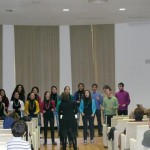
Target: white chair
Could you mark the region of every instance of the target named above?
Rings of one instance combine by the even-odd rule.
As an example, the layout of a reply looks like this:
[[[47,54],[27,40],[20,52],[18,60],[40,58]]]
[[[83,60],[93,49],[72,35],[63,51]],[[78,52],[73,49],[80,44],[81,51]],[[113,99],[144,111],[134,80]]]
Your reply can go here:
[[[7,150],[7,143],[5,142],[0,142],[0,150]]]
[[[108,132],[108,128],[106,124],[103,124],[103,145],[104,147],[108,147],[108,137],[107,136]],[[111,127],[115,127],[117,124],[117,120],[121,120],[125,118],[128,118],[128,116],[113,116],[113,118],[111,118]],[[106,120],[107,120],[107,119],[106,118]]]
[[[0,125],[0,129],[3,129],[3,125]]]
[[[133,119],[124,119],[122,120],[117,120],[117,124],[116,129],[114,133],[114,150],[118,150],[118,139],[120,134],[124,132],[122,131],[124,131],[126,126],[126,122],[133,121],[135,120]]]
[[[0,134],[11,134],[12,133],[11,129],[0,129]]]
[[[150,150],[150,148],[146,147],[144,147],[144,150]]]
[[[13,135],[11,134],[0,134],[0,142],[7,142],[12,139]]]
[[[136,139],[130,138],[130,150],[144,150],[144,146],[142,145],[143,135],[145,131],[149,130],[149,125],[140,125],[142,126],[137,126],[136,129]]]
[[[125,134],[121,134],[121,150],[128,149],[130,148],[130,141],[129,140],[130,138],[134,138],[135,140],[136,136],[136,126],[142,125],[146,125],[149,123],[147,122],[142,121],[140,122],[127,122],[126,125],[126,136]]]
[[[117,124],[117,120],[126,119],[130,118],[127,116],[113,116],[113,118],[111,118],[111,127],[115,127]]]

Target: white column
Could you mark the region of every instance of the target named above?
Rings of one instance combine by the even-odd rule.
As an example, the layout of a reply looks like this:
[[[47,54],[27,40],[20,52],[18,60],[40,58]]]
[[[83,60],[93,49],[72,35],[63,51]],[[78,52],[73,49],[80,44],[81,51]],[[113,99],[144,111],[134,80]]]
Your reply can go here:
[[[14,36],[14,26],[12,25],[3,25],[3,52],[2,56],[3,60],[2,58],[3,74],[3,89],[5,89],[7,95],[10,100],[10,98],[14,89],[16,85],[15,68],[15,46],[14,41],[15,43]]]
[[[70,88],[70,93],[72,93],[72,79],[71,64],[71,60],[70,43],[70,30],[68,25],[62,25],[64,26],[60,26],[59,29],[60,45],[60,93],[63,92],[65,86],[69,86]]]

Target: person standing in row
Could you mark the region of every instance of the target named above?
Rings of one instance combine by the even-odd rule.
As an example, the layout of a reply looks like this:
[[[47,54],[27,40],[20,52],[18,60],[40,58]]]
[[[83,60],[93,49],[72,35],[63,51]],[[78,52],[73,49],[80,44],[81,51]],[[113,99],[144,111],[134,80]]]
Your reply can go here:
[[[83,99],[81,101],[79,109],[82,115],[83,127],[84,145],[85,144],[87,144],[87,137],[88,121],[89,121],[90,137],[91,143],[94,143],[94,117],[96,109],[95,101],[96,100],[92,99],[91,94],[89,90],[85,90],[83,97]]]
[[[73,97],[70,93],[70,87],[69,86],[65,86],[64,90],[64,94],[67,94],[69,98],[70,101],[73,101]],[[62,96],[60,96],[60,98],[57,102],[56,110],[59,111],[59,107],[62,101]],[[62,132],[62,128],[60,124],[59,134],[60,136],[60,143],[63,143]],[[72,143],[71,138],[69,132],[68,134],[69,144],[71,144]],[[61,120],[60,118],[60,114],[59,116],[59,124]]]
[[[4,119],[7,115],[6,111],[5,110],[5,105],[2,101],[2,96],[0,94],[0,120],[4,120]]]
[[[53,100],[54,100],[55,104],[55,109],[57,105],[57,103],[60,97],[58,93],[57,92],[57,87],[56,86],[52,86],[51,89],[50,99]],[[56,109],[52,112],[54,113],[54,117],[56,120],[58,132],[59,132],[59,117],[57,109]]]
[[[78,86],[78,92],[77,90],[74,94],[74,100],[76,101],[78,110],[77,117],[77,125],[79,126],[80,117],[80,113],[79,108],[82,97],[83,99],[84,91],[84,84],[83,83],[79,83]]]
[[[23,101],[24,104],[25,102],[25,91],[23,85],[20,84],[16,85],[16,86],[14,90],[14,92],[18,92],[19,94],[19,99]],[[13,100],[13,96],[12,94],[11,100]]]
[[[95,114],[97,118],[98,128],[98,132],[99,136],[102,136],[102,126],[101,117],[102,113],[101,115],[101,109],[103,102],[103,96],[101,95],[102,94],[97,91],[98,87],[98,85],[94,83],[92,86],[92,94],[91,92],[92,99],[94,99],[95,100],[96,110]]]
[[[8,97],[7,97],[4,89],[0,89],[0,94],[2,97],[2,101],[5,105],[5,110],[7,114],[8,112],[9,102]]]
[[[28,99],[25,103],[25,110],[24,110],[26,115],[32,118],[37,118],[38,117],[38,113],[40,112],[39,104],[37,100],[35,98],[35,94],[33,92],[29,93],[29,95]]]
[[[22,114],[24,110],[24,105],[23,101],[19,99],[19,93],[18,92],[14,92],[13,95],[12,101],[10,101],[10,105],[9,106],[8,111],[12,113],[13,112],[17,113],[20,117],[23,117],[23,114]]]
[[[70,98],[70,94],[68,93],[63,92],[61,96],[61,102],[59,108],[60,121],[61,133],[62,138],[63,150],[66,150],[67,137],[69,133],[69,137],[73,144],[73,146],[74,150],[77,150],[77,142],[76,138],[77,128],[77,122],[75,116],[76,113],[77,115],[78,110],[76,106],[76,102],[75,101],[71,101]]]
[[[50,122],[51,133],[52,145],[57,145],[57,144],[54,139],[54,115],[53,113],[55,109],[55,104],[54,100],[51,100],[50,95],[51,94],[47,91],[46,93],[45,91],[44,97],[43,108],[42,112],[43,110],[44,124],[44,145],[48,144],[47,143],[47,134],[48,126],[48,122]]]
[[[130,97],[128,92],[124,90],[124,85],[122,82],[118,84],[119,92],[118,91],[115,95],[118,100],[119,106],[118,111],[118,115],[128,115],[128,106],[130,103]]]
[[[106,124],[111,127],[111,119],[115,114],[116,116],[116,112],[118,108],[118,102],[117,98],[112,95],[112,91],[110,87],[106,87],[105,92],[106,96],[103,100],[103,104],[104,114],[106,118],[105,121],[106,119]]]

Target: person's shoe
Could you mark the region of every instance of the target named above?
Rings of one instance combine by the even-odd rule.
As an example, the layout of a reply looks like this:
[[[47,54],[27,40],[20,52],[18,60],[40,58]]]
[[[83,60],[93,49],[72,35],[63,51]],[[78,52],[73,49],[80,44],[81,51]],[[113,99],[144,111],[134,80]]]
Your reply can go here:
[[[94,143],[94,140],[91,140],[91,143]]]
[[[53,143],[52,141],[52,145],[56,145],[58,144],[54,141]]]
[[[47,141],[46,143],[45,141],[43,145],[47,145]]]
[[[84,140],[84,144],[87,144],[87,140]]]
[[[103,133],[101,131],[98,135],[100,136],[98,137],[102,137],[103,135]]]

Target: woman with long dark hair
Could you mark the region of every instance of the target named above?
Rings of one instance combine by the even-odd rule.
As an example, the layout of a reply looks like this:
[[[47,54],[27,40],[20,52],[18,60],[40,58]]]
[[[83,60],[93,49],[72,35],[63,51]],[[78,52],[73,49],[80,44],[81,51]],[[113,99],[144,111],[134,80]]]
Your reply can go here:
[[[14,90],[14,92],[18,92],[19,94],[19,99],[23,101],[25,104],[25,91],[23,85],[19,84],[17,85],[16,86]],[[12,94],[11,101],[13,99],[13,95]]]
[[[71,101],[70,98],[70,94],[68,93],[63,92],[61,96],[61,102],[59,108],[60,122],[61,134],[62,138],[63,150],[66,150],[66,146],[68,133],[69,133],[70,139],[73,143],[74,150],[77,150],[77,143],[76,139],[77,129],[77,121],[75,117],[75,113],[76,115],[78,111],[76,104],[76,102],[75,101]]]
[[[39,103],[38,102],[35,98],[35,94],[31,92],[30,94],[29,92],[29,97],[27,101],[25,103],[25,110],[24,111],[26,115],[32,118],[37,118],[38,116],[39,111],[40,111],[39,107]]]
[[[54,100],[55,104],[55,109],[57,105],[57,101],[58,102],[60,97],[58,93],[57,92],[57,87],[56,86],[52,86],[51,88],[51,92],[50,99],[53,100]],[[56,120],[58,132],[59,132],[59,118],[58,111],[56,108],[53,113],[54,113],[54,117]]]
[[[19,99],[19,93],[15,91],[14,93],[13,91],[13,98],[11,102],[10,100],[10,103],[8,111],[12,113],[13,112],[17,113],[21,118],[23,116],[22,112],[23,114],[24,109],[24,105],[23,101]]]
[[[0,94],[0,120],[4,120],[5,116],[7,116],[7,114],[5,110],[5,105],[2,101],[2,96]]]
[[[50,94],[47,90],[44,95],[43,109],[44,125],[44,145],[48,144],[47,143],[47,134],[48,126],[48,122],[50,122],[51,133],[52,145],[57,145],[57,144],[54,139],[54,115],[53,113],[55,109],[55,103],[52,99],[51,101]]]
[[[94,99],[91,98],[91,94],[89,90],[85,90],[83,98],[81,101],[79,109],[82,115],[83,127],[84,145],[85,144],[87,144],[87,136],[88,123],[89,121],[90,134],[90,139],[92,144],[94,141],[94,116],[96,109],[96,107]]]
[[[6,113],[8,113],[9,101],[6,95],[6,93],[4,89],[0,89],[0,94],[2,97],[2,101],[5,105],[5,109]]]

